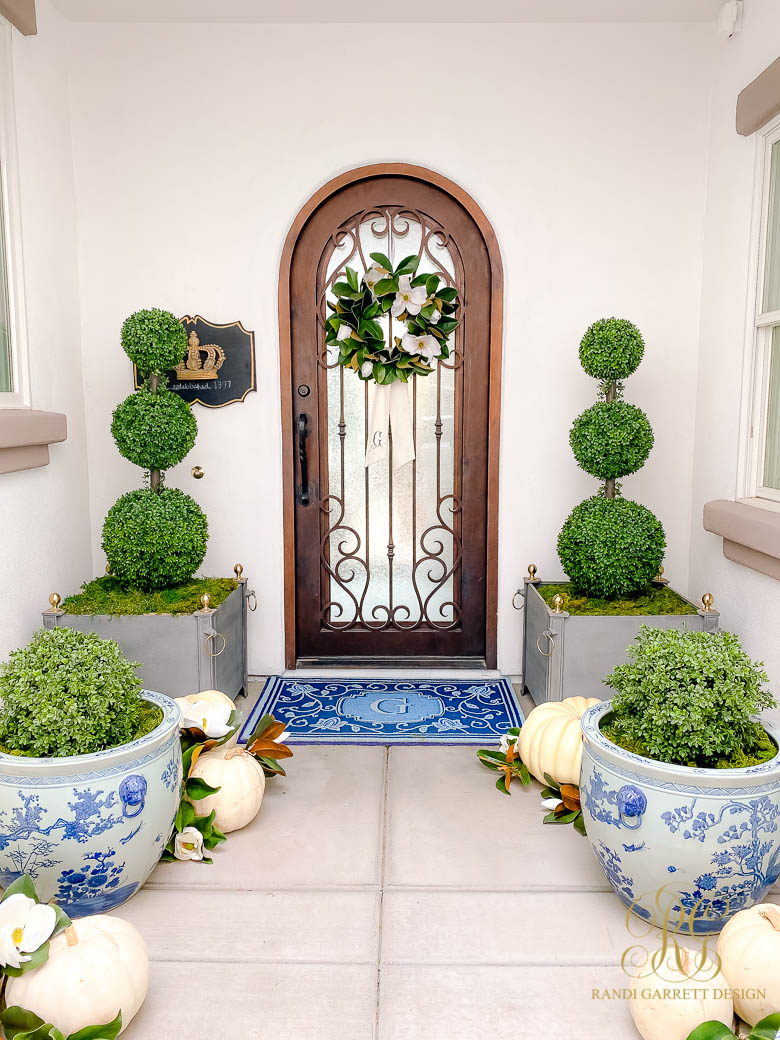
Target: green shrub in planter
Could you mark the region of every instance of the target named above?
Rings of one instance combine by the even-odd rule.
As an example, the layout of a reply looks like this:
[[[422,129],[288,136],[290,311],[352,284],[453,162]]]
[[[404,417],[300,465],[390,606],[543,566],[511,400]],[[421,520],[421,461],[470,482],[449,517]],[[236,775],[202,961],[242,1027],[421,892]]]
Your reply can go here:
[[[624,476],[634,472],[642,467],[647,459],[654,442],[652,429],[644,412],[638,407],[620,400],[609,402],[601,401],[586,410],[575,420],[570,433],[570,444],[576,459],[582,469],[603,481]]]
[[[151,373],[159,375],[170,369],[174,368],[183,360],[187,347],[187,334],[184,327],[171,312],[155,308],[136,312],[126,319],[122,327],[121,340],[123,349],[142,374],[147,375]]]
[[[603,681],[615,690],[607,735],[615,742],[644,756],[673,764],[706,767],[722,765],[741,767],[773,757],[777,750],[754,716],[776,702],[764,685],[769,681],[761,663],[751,661],[734,633],[650,628],[644,625],[635,642],[628,648],[629,663],[617,666]]]
[[[638,329],[625,319],[605,318],[592,324],[580,343],[580,361],[588,374],[600,380],[600,400],[575,420],[570,431],[570,444],[580,468],[604,482],[600,494],[581,502],[569,516],[557,539],[560,560],[576,592],[600,598],[627,597],[647,587],[657,573],[664,556],[665,540],[662,524],[644,505],[622,498],[617,480],[638,470],[645,463],[653,444],[653,432],[644,411],[622,400],[622,381],[636,369],[644,354],[644,341]]]
[[[103,526],[103,546],[112,574],[121,581],[145,591],[159,589],[189,580],[204,558],[208,534],[206,518],[197,503],[183,492],[164,488],[164,470],[180,462],[194,444],[198,425],[189,405],[165,387],[164,372],[182,363],[187,349],[187,332],[171,312],[152,309],[136,312],[122,324],[122,346],[145,380],[145,385],[120,404],[113,413],[112,433],[121,455],[149,471],[149,488],[124,494],[109,511]]]
[[[65,627],[39,631],[27,646],[11,653],[8,661],[0,666],[0,744],[3,750],[41,757],[78,755],[99,751],[129,742],[154,728],[161,719],[160,711],[140,698],[141,683],[135,673],[136,664],[129,662],[114,641]]]
[[[161,589],[187,581],[201,564],[205,554],[208,534],[207,518],[194,500],[176,488],[162,488],[158,491],[140,489],[124,494],[109,510],[103,526],[103,546],[115,576],[142,590]]]
[[[131,462],[147,470],[162,469],[175,465],[183,459],[194,445],[197,432],[197,423],[190,407],[181,397],[164,389],[155,391],[141,389],[124,400],[114,411],[111,431],[120,453]]]
[[[586,590],[589,596],[607,599],[627,596],[650,583],[657,573],[664,556],[665,538],[662,526],[652,512],[639,503],[621,497],[612,499],[596,496],[579,503],[572,512],[561,530],[558,540],[558,552],[563,566],[575,588]]]

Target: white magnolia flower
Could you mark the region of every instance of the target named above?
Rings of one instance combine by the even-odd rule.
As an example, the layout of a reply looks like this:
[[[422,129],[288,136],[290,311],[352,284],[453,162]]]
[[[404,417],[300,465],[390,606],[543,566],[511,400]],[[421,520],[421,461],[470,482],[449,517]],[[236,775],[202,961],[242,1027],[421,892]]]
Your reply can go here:
[[[342,321],[337,331],[336,336],[338,341],[343,341],[350,338],[353,330],[349,325]]]
[[[366,379],[372,375],[373,371],[373,366],[372,362],[368,361],[364,361],[361,367],[361,375]]]
[[[176,834],[174,842],[174,855],[177,860],[192,860],[199,861],[203,859],[203,837],[199,830],[192,826],[187,826],[180,832]]]
[[[410,315],[417,315],[427,299],[427,292],[423,285],[411,287],[411,276],[400,276],[399,281],[399,289],[391,308],[391,313],[394,318],[404,312]]]
[[[511,747],[515,745],[519,738],[505,733],[500,740],[499,750],[503,753],[507,753]]]
[[[553,810],[553,811],[563,804],[562,799],[555,797],[549,797],[551,798],[542,799],[541,802],[542,807],[548,810]]]
[[[390,273],[376,262],[369,267],[364,276],[364,281],[373,294],[376,285],[379,281],[388,277]]]
[[[34,953],[49,939],[56,925],[56,913],[53,907],[35,901],[21,892],[8,897],[0,905],[0,965],[15,968],[20,968],[22,963],[30,960],[30,956],[24,955]]]
[[[232,728],[228,722],[233,709],[230,704],[222,703],[215,704],[207,701],[197,701],[183,706],[183,716],[180,724],[184,729],[195,728],[202,730],[206,737],[220,738],[229,733]]]
[[[438,324],[441,317],[441,313],[438,308],[434,308],[433,314],[431,316],[428,320],[431,324]]]
[[[418,354],[422,356],[430,363],[439,353],[441,349],[436,339],[432,335],[415,336],[408,333],[402,337],[401,344],[401,349],[411,354]]]

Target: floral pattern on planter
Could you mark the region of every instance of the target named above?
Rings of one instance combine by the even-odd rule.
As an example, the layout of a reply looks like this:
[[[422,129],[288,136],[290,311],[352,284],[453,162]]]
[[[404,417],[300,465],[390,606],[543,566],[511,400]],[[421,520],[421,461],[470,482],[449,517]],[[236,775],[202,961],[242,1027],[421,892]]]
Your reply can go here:
[[[686,769],[642,758],[612,745],[600,732],[599,722],[610,709],[608,701],[588,710],[582,720],[584,748],[580,793],[588,836],[595,854],[616,894],[636,915],[661,925],[665,908],[673,913],[672,923],[698,934],[716,932],[739,910],[761,901],[780,875],[780,753],[769,763],[745,769],[724,770]]]
[[[7,886],[25,872],[34,880],[41,899],[57,898],[70,917],[105,912],[127,900],[144,882],[159,858],[160,846],[154,835],[164,834],[166,841],[178,806],[181,769],[178,706],[162,695],[146,692],[145,696],[163,710],[163,721],[154,731],[132,743],[91,755],[42,759],[0,754],[0,885]]]

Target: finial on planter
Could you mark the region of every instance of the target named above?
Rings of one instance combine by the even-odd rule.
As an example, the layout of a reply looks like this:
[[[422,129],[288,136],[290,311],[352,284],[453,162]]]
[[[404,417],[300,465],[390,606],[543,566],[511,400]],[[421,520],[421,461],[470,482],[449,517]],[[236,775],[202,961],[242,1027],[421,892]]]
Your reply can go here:
[[[105,569],[105,574],[108,576],[112,576],[112,572],[111,567],[109,563],[107,563]]]
[[[665,585],[669,584],[669,580],[664,577],[664,568],[661,564],[658,569],[658,573],[653,580],[653,584],[658,584]]]
[[[234,572],[237,580],[241,580],[243,571],[243,567],[239,562],[234,567]]]
[[[562,613],[562,609],[564,601],[563,596],[559,593],[554,595],[552,600],[553,608],[554,613],[558,614]]]
[[[49,602],[51,610],[55,611],[59,609],[61,598],[59,594],[54,591],[49,597]]]
[[[704,612],[712,612],[714,599],[713,595],[709,593],[705,593],[702,597],[702,601],[703,607]]]
[[[202,610],[206,611],[210,609],[210,594],[204,593],[201,597]]]
[[[528,579],[532,582],[536,580],[536,576],[537,568],[535,564],[530,564],[528,567]]]

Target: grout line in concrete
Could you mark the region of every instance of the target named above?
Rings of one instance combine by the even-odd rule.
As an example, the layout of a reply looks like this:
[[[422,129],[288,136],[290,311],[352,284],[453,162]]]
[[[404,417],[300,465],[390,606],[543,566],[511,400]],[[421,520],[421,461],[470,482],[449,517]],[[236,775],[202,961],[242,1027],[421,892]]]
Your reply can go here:
[[[376,995],[374,1033],[375,1040],[379,1035],[380,1021],[381,954],[382,948],[386,860],[388,839],[389,797],[390,747],[386,747],[385,759],[382,814],[381,821],[380,874],[379,880],[380,884],[377,935],[376,976]]]

